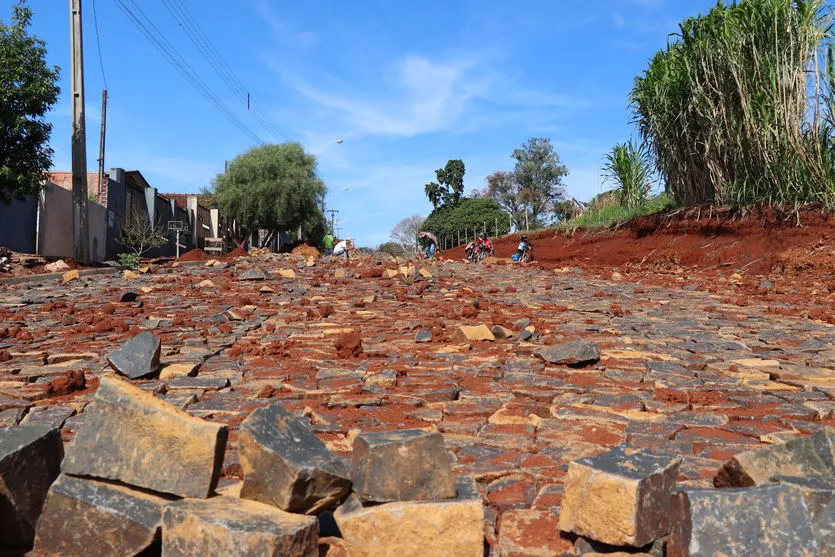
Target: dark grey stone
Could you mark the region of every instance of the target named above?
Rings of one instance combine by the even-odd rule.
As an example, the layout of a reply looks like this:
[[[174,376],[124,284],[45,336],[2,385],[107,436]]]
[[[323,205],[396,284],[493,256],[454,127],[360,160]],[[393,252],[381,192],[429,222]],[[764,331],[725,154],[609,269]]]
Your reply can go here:
[[[303,424],[279,404],[275,404],[254,411],[241,425],[238,440],[240,459],[244,474],[241,497],[270,504],[288,512],[307,514],[316,514],[339,504],[349,493],[351,485],[347,468],[342,461],[336,459],[319,439]]]
[[[456,496],[455,480],[441,433],[416,430],[389,431],[358,434],[354,441],[351,475],[355,491],[363,501],[378,502],[449,499]]]
[[[121,294],[119,301],[123,303],[136,301],[139,295],[136,291],[126,291]]]
[[[667,555],[671,557],[710,557],[718,555],[735,556],[779,557],[792,556],[814,557],[820,554],[812,528],[810,515],[800,490],[788,485],[771,484],[751,488],[735,489],[684,489],[673,496],[672,514],[673,530],[669,539]]]
[[[772,479],[780,483],[795,486],[802,494],[811,518],[813,530],[822,556],[827,557],[835,555],[835,478],[813,478],[778,476]]]
[[[237,278],[240,281],[255,281],[266,280],[272,277],[267,272],[260,268],[255,268],[243,271]]]
[[[217,390],[225,388],[230,386],[229,378],[199,377],[180,376],[167,381],[167,385],[170,390],[188,389]]]
[[[107,355],[107,360],[116,371],[132,379],[140,378],[151,374],[157,371],[160,365],[161,343],[160,339],[151,333],[143,332],[124,343],[119,348]]]
[[[31,425],[0,428],[0,547],[29,550],[34,540],[35,527],[40,516],[49,487],[58,476],[63,455],[63,445],[59,429],[44,425]]]
[[[791,440],[787,442],[737,454],[722,465],[714,480],[714,486],[719,487],[746,487],[765,484],[771,481],[772,477],[777,475],[794,476],[835,476],[835,432],[830,428],[825,428],[809,436]]]
[[[77,413],[75,409],[67,406],[56,406],[52,407],[34,407],[29,412],[21,421],[21,425],[28,425],[35,424],[46,425],[55,428],[61,429],[66,421]]]
[[[577,365],[585,365],[597,362],[600,358],[600,348],[596,343],[585,340],[573,340],[556,345],[543,347],[536,351],[535,355],[548,362],[554,364]]]
[[[420,343],[432,342],[432,334],[431,330],[424,329],[417,332],[415,336],[415,342]]]
[[[50,488],[41,518],[38,523],[34,551],[36,555],[50,556],[73,555],[136,555],[160,540],[163,507],[173,499],[131,488],[127,486],[92,479],[61,475]]]

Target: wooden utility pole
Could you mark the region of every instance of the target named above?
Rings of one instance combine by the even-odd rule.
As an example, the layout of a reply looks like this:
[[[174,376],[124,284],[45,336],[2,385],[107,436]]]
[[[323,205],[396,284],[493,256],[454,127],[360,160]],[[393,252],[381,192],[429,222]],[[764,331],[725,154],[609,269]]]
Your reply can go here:
[[[107,91],[105,88],[102,92],[102,105],[101,116],[100,139],[98,166],[98,189],[97,194],[98,202],[102,204],[102,186],[104,175],[105,151],[106,123],[107,96]]]
[[[82,11],[81,0],[70,0],[71,20],[71,92],[73,117],[72,128],[72,182],[74,259],[79,262],[89,262],[89,239],[87,211],[87,181],[86,148],[85,107],[82,36]]]

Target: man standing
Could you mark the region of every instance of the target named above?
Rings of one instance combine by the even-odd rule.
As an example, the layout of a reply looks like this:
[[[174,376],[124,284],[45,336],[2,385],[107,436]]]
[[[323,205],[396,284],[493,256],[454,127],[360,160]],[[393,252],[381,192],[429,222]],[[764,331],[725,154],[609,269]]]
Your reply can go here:
[[[424,249],[425,254],[427,259],[433,259],[436,252],[438,244],[438,240],[436,236],[429,232],[420,232],[419,237],[423,243]]]
[[[323,237],[322,243],[323,249],[323,255],[330,255],[333,253],[334,243],[334,238],[332,234],[328,233]]]

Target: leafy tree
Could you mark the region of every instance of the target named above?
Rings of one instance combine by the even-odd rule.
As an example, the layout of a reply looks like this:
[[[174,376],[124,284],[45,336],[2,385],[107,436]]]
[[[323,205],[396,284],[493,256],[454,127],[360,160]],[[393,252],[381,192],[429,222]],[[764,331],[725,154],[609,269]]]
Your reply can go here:
[[[431,232],[436,235],[443,246],[445,242],[454,244],[458,242],[459,232],[462,241],[466,238],[473,239],[473,233],[485,233],[489,236],[508,234],[510,227],[507,216],[493,199],[483,198],[475,199],[465,199],[456,205],[448,205],[440,207],[432,212],[422,225],[422,230]]]
[[[226,171],[215,178],[213,185],[213,194],[215,202],[228,223],[230,236],[240,246],[259,228],[268,230],[267,243],[281,230],[293,231],[301,227],[303,236],[318,241],[327,227],[325,218],[320,208],[326,192],[326,187],[316,173],[316,156],[305,153],[300,143],[282,143],[254,147],[231,162]]]
[[[39,190],[42,177],[51,166],[53,150],[48,146],[52,126],[44,120],[44,115],[56,101],[59,93],[57,82],[60,68],[47,66],[45,58],[46,52],[44,41],[28,34],[27,30],[32,18],[32,11],[21,1],[14,7],[10,25],[0,20],[0,202],[8,202],[13,198],[20,199]]]
[[[546,138],[531,138],[520,148],[513,151],[512,157],[516,162],[513,173],[515,180],[519,187],[519,195],[521,201],[530,213],[529,218],[538,223],[540,215],[551,210],[553,204],[563,199],[565,195],[565,187],[562,182],[562,178],[568,175],[568,168],[561,163],[558,155],[553,149],[550,139]]]
[[[403,250],[414,250],[417,244],[417,237],[426,218],[419,214],[415,214],[400,221],[390,232],[390,238],[395,242],[402,246]]]
[[[463,179],[465,172],[465,166],[462,160],[458,159],[449,160],[444,168],[436,170],[436,174],[437,182],[431,182],[425,185],[425,191],[427,196],[435,209],[443,205],[455,205],[463,198],[464,186]]]
[[[378,251],[389,254],[396,257],[405,255],[406,251],[401,243],[395,241],[383,243],[379,246]]]
[[[569,173],[567,167],[561,163],[558,155],[553,149],[549,138],[531,138],[518,149],[514,150],[511,156],[516,161],[513,172],[498,171],[488,176],[485,196],[495,200],[501,208],[511,214],[517,229],[528,227],[538,228],[546,222],[545,215],[553,211],[556,203],[564,199],[565,189],[561,179]]]

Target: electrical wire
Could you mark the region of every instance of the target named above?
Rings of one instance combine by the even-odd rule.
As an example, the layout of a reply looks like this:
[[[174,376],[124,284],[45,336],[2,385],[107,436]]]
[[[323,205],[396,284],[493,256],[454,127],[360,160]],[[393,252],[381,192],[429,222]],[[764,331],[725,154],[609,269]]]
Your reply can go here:
[[[161,0],[168,10],[195,46],[239,100],[246,103],[253,116],[268,132],[285,140],[291,141],[284,130],[268,116],[262,108],[252,100],[244,85],[213,44],[182,0]]]
[[[100,68],[104,85],[104,90],[108,89],[105,73],[102,55],[101,44],[99,29],[97,12],[95,0],[92,0],[93,13],[94,17],[94,24],[97,48]]]
[[[220,112],[237,128],[254,142],[262,145],[266,143],[230,109],[211,88],[192,68],[188,63],[178,52],[154,23],[133,0],[114,0],[134,25],[168,61],[181,76],[202,96]]]

